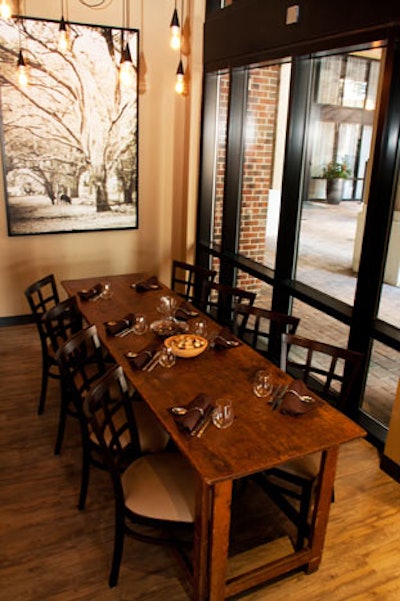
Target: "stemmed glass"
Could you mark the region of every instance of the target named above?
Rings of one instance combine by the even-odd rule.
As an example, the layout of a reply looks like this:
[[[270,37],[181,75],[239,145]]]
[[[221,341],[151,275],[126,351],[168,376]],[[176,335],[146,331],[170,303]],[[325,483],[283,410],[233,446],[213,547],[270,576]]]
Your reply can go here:
[[[264,398],[272,396],[273,390],[273,385],[271,377],[268,372],[269,371],[264,370],[260,370],[256,372],[253,382],[253,391],[256,396],[260,398]]]
[[[157,310],[164,315],[165,319],[169,320],[173,320],[177,306],[177,301],[172,297],[167,295],[163,295],[160,299],[159,306],[158,304]]]

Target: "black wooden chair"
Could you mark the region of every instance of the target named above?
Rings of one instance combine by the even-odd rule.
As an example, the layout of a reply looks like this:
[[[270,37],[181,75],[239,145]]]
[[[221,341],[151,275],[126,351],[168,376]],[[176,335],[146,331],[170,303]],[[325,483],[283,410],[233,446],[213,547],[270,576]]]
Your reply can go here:
[[[66,392],[63,396],[60,416],[58,442],[58,452],[60,451],[66,420],[68,415],[79,419],[82,438],[82,464],[81,485],[78,505],[78,509],[84,509],[88,490],[90,465],[105,469],[104,456],[98,440],[90,430],[86,416],[83,412],[83,404],[87,395],[93,387],[110,368],[110,358],[105,352],[98,335],[96,325],[90,325],[74,335],[59,348],[56,354],[56,358],[63,380],[64,387]],[[144,403],[132,390],[130,394],[133,405],[135,418],[138,426],[140,446],[142,453],[156,452],[164,449],[169,439],[168,435]]]
[[[205,281],[203,284],[200,308],[203,312],[207,314],[220,324],[231,329],[233,328],[234,312],[235,306],[240,303],[251,305],[255,303],[256,294],[238,287],[233,287],[218,283]]]
[[[340,409],[344,409],[354,392],[363,362],[363,355],[354,351],[306,338],[282,333],[281,369],[296,378],[303,380],[310,389],[329,402],[333,403]],[[278,468],[271,469],[255,478],[281,508],[297,527],[296,549],[302,548],[309,531],[309,519],[314,497],[321,459],[321,454],[319,453],[285,463]]]
[[[161,544],[171,544],[177,546],[176,534],[170,532],[171,525],[189,526],[192,535],[195,515],[195,476],[191,467],[179,452],[165,452],[143,455],[140,448],[139,437],[126,380],[121,366],[117,366],[109,371],[89,393],[85,406],[90,423],[104,453],[112,480],[115,502],[115,528],[113,557],[109,581],[110,588],[117,584],[125,535],[129,535],[142,541]]]
[[[40,340],[42,356],[42,373],[40,399],[38,406],[38,414],[42,414],[45,406],[47,391],[49,377],[59,379],[59,372],[52,353],[49,354],[49,340],[44,328],[43,320],[42,320],[44,313],[59,303],[60,301],[54,275],[50,274],[35,282],[26,288],[24,293],[34,317]]]
[[[198,306],[201,299],[202,287],[204,281],[213,282],[216,276],[217,272],[201,266],[195,265],[180,261],[174,260],[172,267],[171,288],[187,301]]]
[[[280,361],[281,341],[281,337],[283,333],[295,334],[300,321],[297,317],[278,312],[272,311],[252,305],[239,303],[234,309],[233,330],[234,334],[247,343],[274,363],[279,365]]]

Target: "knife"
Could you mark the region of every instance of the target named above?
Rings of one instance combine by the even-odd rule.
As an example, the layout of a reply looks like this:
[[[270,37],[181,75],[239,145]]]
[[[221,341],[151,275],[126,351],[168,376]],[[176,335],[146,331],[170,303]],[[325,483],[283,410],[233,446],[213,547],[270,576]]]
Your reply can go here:
[[[276,396],[274,402],[272,406],[272,410],[275,411],[280,405],[283,399],[283,398],[287,391],[289,387],[288,385],[284,385]]]
[[[209,406],[206,410],[204,415],[200,418],[194,429],[192,431],[190,435],[193,437],[195,436],[199,438],[202,436],[212,422],[212,415],[214,408],[213,406]]]
[[[149,372],[153,369],[154,369],[157,364],[158,364],[161,353],[161,351],[157,351],[151,360],[143,367],[142,371],[146,371]]]

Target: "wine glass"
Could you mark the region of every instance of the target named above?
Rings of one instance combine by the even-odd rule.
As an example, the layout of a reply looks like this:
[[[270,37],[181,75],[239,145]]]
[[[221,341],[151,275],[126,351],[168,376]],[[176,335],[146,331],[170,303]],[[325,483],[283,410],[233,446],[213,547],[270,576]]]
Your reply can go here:
[[[260,370],[256,372],[253,382],[253,391],[256,396],[260,398],[264,398],[272,396],[273,390],[273,386],[272,379],[267,370]]]
[[[163,295],[160,299],[157,310],[164,315],[165,319],[172,320],[174,317],[177,306],[177,301],[172,297],[167,295]]]
[[[234,418],[234,414],[232,401],[229,399],[224,398],[216,400],[216,404],[214,411],[213,409],[212,418],[213,424],[219,429],[225,429],[229,427],[233,424]]]

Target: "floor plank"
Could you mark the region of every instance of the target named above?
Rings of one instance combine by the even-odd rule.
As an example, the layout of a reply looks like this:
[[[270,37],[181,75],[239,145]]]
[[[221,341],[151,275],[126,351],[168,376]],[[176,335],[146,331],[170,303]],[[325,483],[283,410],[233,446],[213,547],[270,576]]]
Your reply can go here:
[[[35,329],[29,325],[0,328],[0,479],[0,601],[123,601],[131,600],[150,601],[190,601],[190,588],[173,555],[168,550],[130,540],[126,541],[119,585],[111,591],[107,584],[113,537],[113,503],[107,474],[92,470],[87,509],[80,513],[76,507],[79,484],[79,431],[76,423],[68,421],[65,444],[61,456],[55,457],[53,453],[58,415],[59,392],[56,383],[52,383],[45,412],[41,417],[36,413],[40,381],[40,350]],[[398,555],[400,544],[400,486],[380,470],[378,452],[365,441],[356,441],[341,448],[335,489],[336,499],[332,507],[323,560],[319,571],[308,576],[301,572],[241,596],[246,601],[282,601],[291,598],[301,601],[319,601],[323,598],[332,601],[398,601],[400,586]]]

